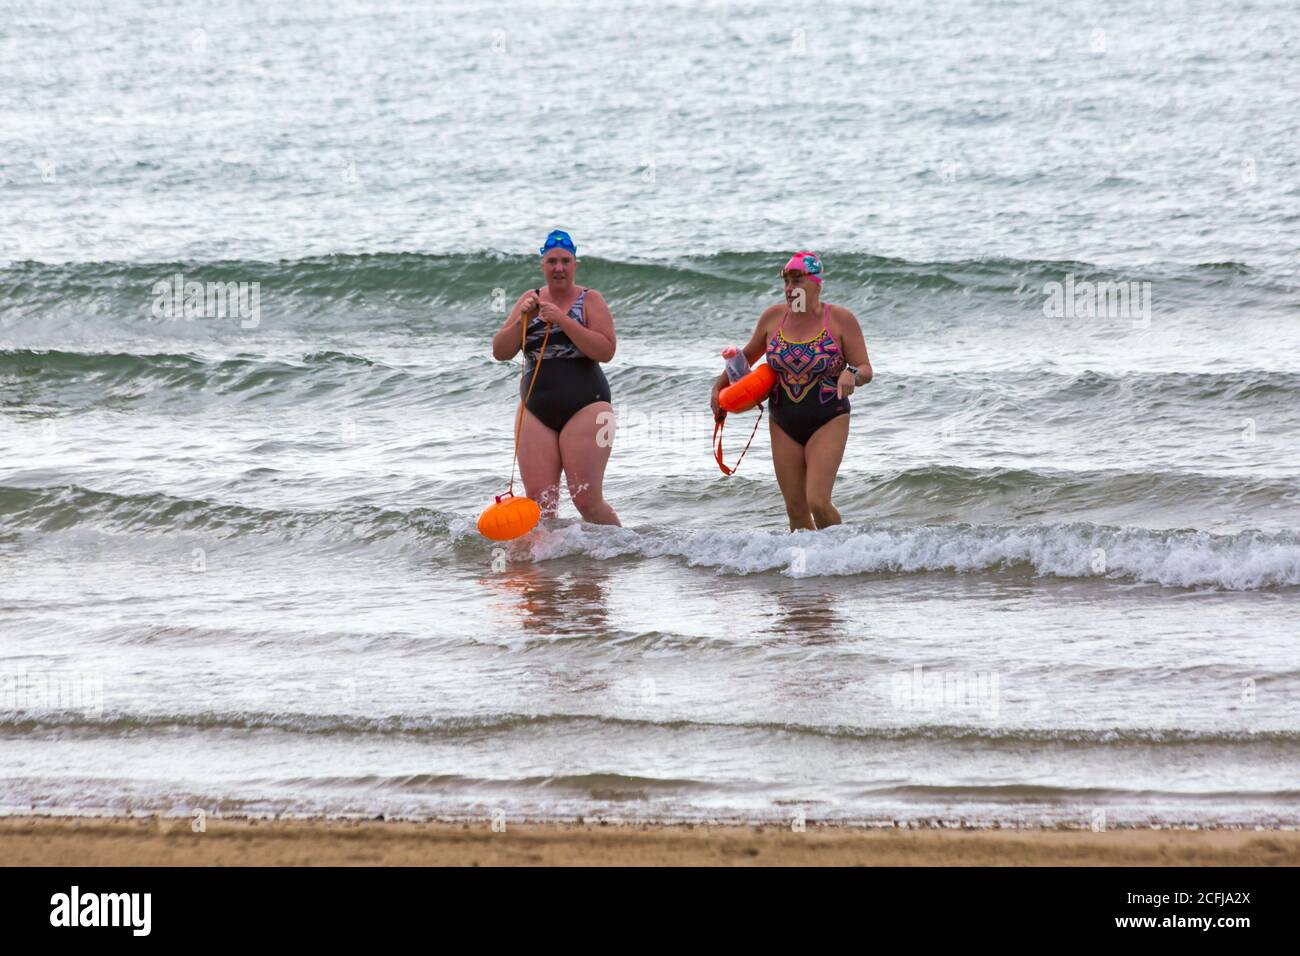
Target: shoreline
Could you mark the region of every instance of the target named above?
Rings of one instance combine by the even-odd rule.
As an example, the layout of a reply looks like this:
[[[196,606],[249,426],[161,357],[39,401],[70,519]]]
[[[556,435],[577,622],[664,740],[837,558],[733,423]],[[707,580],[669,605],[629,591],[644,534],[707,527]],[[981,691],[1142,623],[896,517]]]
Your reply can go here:
[[[509,822],[498,832],[488,823],[307,819],[208,818],[204,832],[194,832],[190,817],[22,816],[0,817],[0,866],[287,866],[326,865],[474,866],[767,865],[909,866],[1300,866],[1300,829],[1205,827],[1121,827],[1093,833],[1089,829],[960,827],[866,827],[808,823],[805,831],[795,833],[788,825],[764,824]]]

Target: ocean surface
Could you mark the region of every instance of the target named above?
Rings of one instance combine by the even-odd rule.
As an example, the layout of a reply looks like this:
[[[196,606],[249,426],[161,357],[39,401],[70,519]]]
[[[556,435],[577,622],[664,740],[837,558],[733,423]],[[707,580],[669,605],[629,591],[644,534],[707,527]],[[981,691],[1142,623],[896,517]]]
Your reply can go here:
[[[1300,111],[1300,8],[1290,3],[817,3],[800,20],[787,4],[345,2],[326,6],[124,2],[0,7],[0,813],[327,814],[426,818],[909,821],[1079,825],[1300,823]],[[619,423],[605,488],[625,527],[584,525],[566,498],[558,519],[503,547],[476,534],[476,514],[508,485],[519,363],[493,361],[489,343],[515,296],[540,282],[535,247],[556,226],[579,243],[579,278],[610,301],[620,342],[607,370]],[[764,421],[737,476],[724,478],[712,458],[708,392],[724,345],[746,341],[762,308],[780,299],[779,266],[794,248],[817,249],[827,266],[824,296],[858,315],[877,375],[854,395],[851,434],[835,495],[843,526],[788,534]],[[725,434],[729,460],[744,446],[754,415],[732,416]],[[207,301],[207,283],[235,283],[225,311]]]

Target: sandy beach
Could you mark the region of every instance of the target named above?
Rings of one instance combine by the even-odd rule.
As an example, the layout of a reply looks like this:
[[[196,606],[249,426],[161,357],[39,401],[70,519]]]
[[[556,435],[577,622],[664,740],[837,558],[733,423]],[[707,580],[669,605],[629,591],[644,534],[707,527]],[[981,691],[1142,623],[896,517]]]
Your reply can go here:
[[[18,817],[0,820],[0,863],[13,866],[253,866],[358,865],[440,866],[691,865],[977,866],[1300,866],[1300,832],[1271,830],[1118,829],[1100,833],[1079,830],[875,829],[811,825],[799,834],[784,827],[570,823],[508,824],[505,832],[495,832],[486,824],[289,820],[208,820],[206,833],[193,833],[188,820]]]

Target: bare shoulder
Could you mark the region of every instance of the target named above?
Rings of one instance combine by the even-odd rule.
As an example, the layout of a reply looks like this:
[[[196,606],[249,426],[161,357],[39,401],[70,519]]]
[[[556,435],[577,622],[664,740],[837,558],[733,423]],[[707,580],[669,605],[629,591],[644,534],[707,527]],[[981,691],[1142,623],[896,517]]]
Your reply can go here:
[[[586,304],[585,309],[591,314],[595,316],[597,321],[604,322],[608,321],[612,328],[613,317],[607,301],[596,289],[585,288],[584,295]]]
[[[759,321],[759,327],[765,330],[775,330],[776,326],[787,307],[784,302],[779,302],[767,307],[760,316]]]
[[[857,324],[857,319],[853,312],[846,307],[841,305],[829,304],[829,315],[832,321],[837,324],[842,328],[851,327]]]
[[[856,317],[847,307],[831,304],[828,311],[828,327],[832,335],[842,340],[851,335],[861,335],[861,326]]]

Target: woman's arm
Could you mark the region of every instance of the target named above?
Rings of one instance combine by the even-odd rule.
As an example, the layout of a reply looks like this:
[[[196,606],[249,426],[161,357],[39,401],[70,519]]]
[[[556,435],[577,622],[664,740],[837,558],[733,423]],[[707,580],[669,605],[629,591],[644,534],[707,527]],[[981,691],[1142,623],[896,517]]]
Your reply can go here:
[[[858,321],[850,310],[836,305],[833,309],[841,335],[841,350],[847,363],[858,367],[856,377],[846,369],[841,374],[836,386],[839,397],[851,394],[856,387],[871,382],[874,376],[862,330]],[[851,376],[846,380],[845,375]]]
[[[584,303],[585,326],[565,313],[560,313],[557,306],[547,304],[543,306],[542,316],[556,322],[569,338],[587,357],[599,362],[611,362],[616,350],[616,337],[611,312],[602,295],[594,290],[588,289]]]
[[[763,312],[758,321],[751,337],[742,350],[752,368],[766,353],[769,327],[774,318],[784,310],[784,305],[778,304],[770,307]],[[721,412],[719,400],[720,391],[730,383],[725,369],[714,383],[711,394],[711,406],[716,418]]]
[[[784,304],[776,304],[763,311],[759,319],[751,338],[742,349],[751,367],[757,363],[759,359],[765,357],[772,324],[779,315],[783,313],[786,307]]]
[[[518,299],[505,321],[492,340],[492,353],[494,358],[500,361],[510,360],[521,350],[523,337],[522,324],[525,314],[531,315],[537,307],[538,299],[536,290],[528,290]]]

